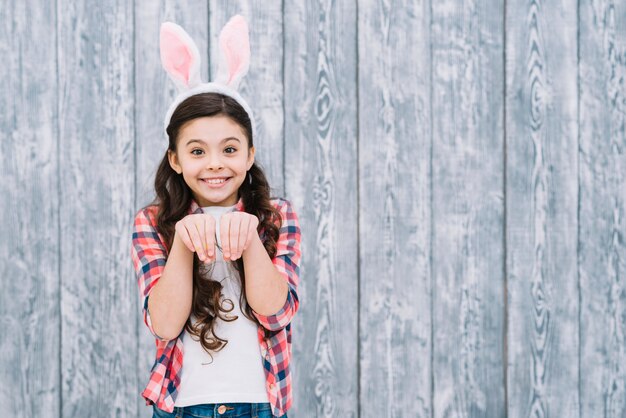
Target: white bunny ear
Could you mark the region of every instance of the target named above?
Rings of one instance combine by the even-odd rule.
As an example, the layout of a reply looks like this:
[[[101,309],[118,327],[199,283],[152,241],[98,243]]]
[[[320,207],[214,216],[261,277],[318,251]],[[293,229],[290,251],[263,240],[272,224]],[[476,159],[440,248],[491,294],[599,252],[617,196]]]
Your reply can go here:
[[[180,92],[190,89],[201,83],[200,74],[200,55],[196,44],[182,27],[172,22],[165,22],[161,24],[160,35],[160,54],[162,65]]]
[[[214,82],[223,84],[237,90],[242,79],[248,72],[250,61],[250,49],[248,27],[247,23],[244,17],[240,15],[234,15],[223,28],[219,37],[219,48],[220,52],[219,56],[217,77]]]

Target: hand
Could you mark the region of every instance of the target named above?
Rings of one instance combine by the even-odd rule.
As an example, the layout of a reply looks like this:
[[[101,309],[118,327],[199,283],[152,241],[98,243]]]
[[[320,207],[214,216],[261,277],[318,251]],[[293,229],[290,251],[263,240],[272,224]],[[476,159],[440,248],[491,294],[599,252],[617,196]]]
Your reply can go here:
[[[215,220],[212,215],[203,213],[191,214],[186,216],[175,224],[175,229],[176,233],[181,239],[187,248],[192,252],[197,252],[198,256],[200,260],[207,263],[212,261],[215,253],[215,233],[216,229]]]
[[[259,222],[258,218],[254,215],[244,212],[229,212],[222,215],[220,219],[220,237],[223,255],[225,260],[236,260],[240,258],[245,250],[249,247],[255,235],[258,237],[257,229]]]

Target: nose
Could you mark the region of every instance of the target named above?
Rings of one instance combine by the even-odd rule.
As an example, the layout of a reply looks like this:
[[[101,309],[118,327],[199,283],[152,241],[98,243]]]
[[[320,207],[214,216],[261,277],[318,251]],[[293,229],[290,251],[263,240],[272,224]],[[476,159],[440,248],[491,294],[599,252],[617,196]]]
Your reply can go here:
[[[208,157],[208,160],[207,169],[217,171],[223,168],[223,164],[219,156],[210,156],[212,157]]]

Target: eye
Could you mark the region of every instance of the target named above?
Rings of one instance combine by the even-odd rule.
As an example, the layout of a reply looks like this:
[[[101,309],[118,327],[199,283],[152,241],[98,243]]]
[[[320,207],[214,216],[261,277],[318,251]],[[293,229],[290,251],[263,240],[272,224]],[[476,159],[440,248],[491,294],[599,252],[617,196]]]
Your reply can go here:
[[[196,148],[191,151],[192,154],[197,156],[202,154],[199,153],[195,153],[195,151],[200,151],[201,153],[205,152],[202,149]],[[224,149],[226,150],[230,149],[234,150],[231,152],[227,152],[227,154],[231,154],[237,151],[237,149],[231,146],[228,147]]]

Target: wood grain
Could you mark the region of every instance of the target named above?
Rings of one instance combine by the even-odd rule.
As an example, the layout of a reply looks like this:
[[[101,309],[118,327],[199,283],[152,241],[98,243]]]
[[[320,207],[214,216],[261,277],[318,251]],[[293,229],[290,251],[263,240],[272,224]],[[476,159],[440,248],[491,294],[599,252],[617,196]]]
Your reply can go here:
[[[358,183],[359,187],[360,299],[360,388],[359,409],[362,416],[393,417],[431,417],[433,413],[431,383],[432,370],[431,307],[432,300],[430,255],[432,218],[430,181],[431,173],[431,109],[430,2],[370,2],[359,5],[358,35],[359,55],[359,160]]]
[[[302,234],[302,251],[301,282],[299,287],[300,311],[295,319],[293,348],[295,393],[293,417],[358,417],[358,248],[355,244],[358,240],[357,164],[356,35],[356,9],[354,2],[308,2],[285,3],[284,11],[285,39],[284,65],[285,87],[285,190],[299,212]]]
[[[302,235],[299,295],[301,308],[292,325],[293,417],[620,417],[626,415],[626,287],[625,236],[626,156],[626,6],[614,0],[401,1],[321,1],[197,0],[149,2],[114,0],[95,2],[61,0],[54,3],[8,1],[0,9],[0,54],[3,58],[0,123],[1,222],[0,259],[0,417],[152,416],[141,395],[156,355],[154,341],[142,321],[139,291],[129,255],[133,213],[154,198],[154,175],[167,147],[162,118],[177,92],[159,63],[159,25],[167,20],[183,25],[200,48],[204,81],[216,70],[217,37],[225,22],[236,12],[249,18],[253,62],[241,88],[257,116],[256,160],[266,171],[274,195],[288,198],[298,213]]]
[[[61,246],[58,217],[61,200],[58,175],[64,164],[59,158],[56,59],[56,11],[53,2],[35,1],[29,5],[24,2],[6,2],[0,8],[0,54],[3,64],[0,68],[1,87],[0,92],[0,191],[1,236],[0,250],[0,416],[58,416],[61,407],[60,372],[62,357],[61,342],[60,283],[61,279],[59,270]]]
[[[503,11],[501,1],[463,2],[448,0],[432,3],[432,140],[432,243],[431,258],[433,277],[433,351],[434,417],[505,417],[504,368],[504,279],[503,112]]]
[[[577,151],[578,147],[577,92],[576,2],[543,3],[538,1],[510,1],[507,5],[507,94],[507,198],[508,358],[507,384],[509,417],[579,417],[578,287],[577,262]]]
[[[136,404],[128,401],[136,395],[135,372],[135,355],[130,355],[136,347],[136,321],[128,321],[136,312],[137,286],[129,278],[129,223],[134,210],[134,186],[133,9],[132,2],[120,0],[102,4],[59,1],[58,38],[58,70],[60,191],[59,228],[61,242],[60,263],[61,283],[60,296],[61,316],[61,416],[93,416],[94,412],[104,416],[129,416],[136,414]]]
[[[579,64],[580,135],[579,154],[579,223],[578,258],[580,282],[580,414],[584,417],[598,416],[609,418],[626,416],[626,250],[625,242],[626,228],[626,100],[626,3],[614,1],[580,1]]]

